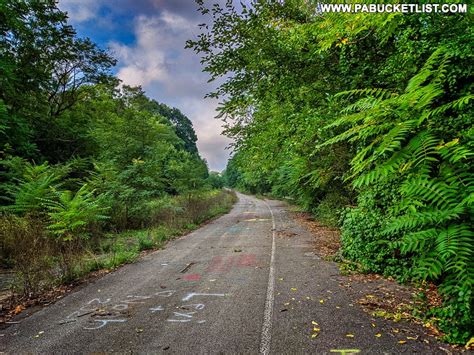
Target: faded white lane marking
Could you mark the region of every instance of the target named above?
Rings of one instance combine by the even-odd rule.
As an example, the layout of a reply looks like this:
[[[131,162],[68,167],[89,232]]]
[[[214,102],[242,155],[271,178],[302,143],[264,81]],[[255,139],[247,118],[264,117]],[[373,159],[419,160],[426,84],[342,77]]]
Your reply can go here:
[[[260,351],[261,354],[269,354],[270,350],[271,340],[274,297],[275,273],[275,252],[276,246],[275,241],[276,227],[274,215],[272,209],[266,201],[263,201],[268,208],[270,212],[272,219],[272,244],[269,275],[266,298],[264,313],[264,317],[261,336]]]

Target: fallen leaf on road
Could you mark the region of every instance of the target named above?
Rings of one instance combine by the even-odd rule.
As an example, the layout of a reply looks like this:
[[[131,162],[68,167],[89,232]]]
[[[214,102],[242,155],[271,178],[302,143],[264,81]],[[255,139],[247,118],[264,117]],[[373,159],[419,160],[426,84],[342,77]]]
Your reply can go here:
[[[23,305],[19,305],[15,307],[14,312],[16,314],[18,314],[22,312],[25,308]]]
[[[287,306],[291,303],[288,302],[283,304],[285,305],[286,306]]]
[[[382,336],[382,334],[378,333],[374,335],[376,336],[374,337],[378,337],[378,338]]]
[[[407,336],[406,339],[411,340],[417,340],[417,337],[413,337]]]
[[[322,299],[319,301],[322,305],[324,302],[324,300]]]
[[[297,288],[291,288],[291,291],[297,291]]]
[[[315,338],[320,334],[316,333],[313,333],[311,336],[311,338]]]
[[[354,338],[354,334],[349,333],[345,335],[347,336],[345,337]]]
[[[314,321],[312,321],[313,326],[314,325],[318,325],[318,323]]]
[[[372,323],[372,325],[371,323],[372,327],[374,327],[375,329],[376,325],[377,324]]]
[[[405,340],[401,340],[397,342],[400,344],[404,344],[407,342]]]
[[[361,351],[358,349],[330,349],[330,352],[334,352],[344,354],[349,354],[358,353]]]
[[[39,338],[43,333],[44,335],[44,331],[39,331],[37,335],[34,336],[34,338]]]
[[[318,332],[320,331],[320,328],[313,328],[313,331]]]

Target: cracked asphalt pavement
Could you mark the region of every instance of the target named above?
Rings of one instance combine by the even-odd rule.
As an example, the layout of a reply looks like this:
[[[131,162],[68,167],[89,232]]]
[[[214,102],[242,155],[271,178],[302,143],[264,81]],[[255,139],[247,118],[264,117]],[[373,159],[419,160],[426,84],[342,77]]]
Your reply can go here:
[[[165,249],[154,252],[80,288],[53,304],[0,331],[0,352],[11,354],[26,353],[175,353],[179,354],[244,353],[298,354],[303,353],[340,353],[351,349],[364,354],[433,353],[440,352],[436,344],[419,341],[410,341],[400,344],[404,336],[390,333],[390,324],[383,319],[376,322],[355,303],[340,285],[341,278],[336,264],[322,260],[313,253],[312,235],[292,217],[284,203],[238,194],[239,199],[232,211],[188,235],[169,242]]]

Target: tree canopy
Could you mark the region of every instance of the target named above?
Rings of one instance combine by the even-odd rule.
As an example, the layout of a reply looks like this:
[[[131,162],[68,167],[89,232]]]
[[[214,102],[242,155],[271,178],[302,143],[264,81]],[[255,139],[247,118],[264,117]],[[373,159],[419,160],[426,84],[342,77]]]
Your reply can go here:
[[[142,89],[121,84],[111,71],[117,61],[106,51],[100,48],[88,38],[80,38],[67,20],[67,14],[61,11],[54,0],[41,1],[0,1],[0,139],[2,204],[5,209],[20,214],[34,214],[45,217],[47,201],[97,200],[108,212],[110,218],[107,223],[117,229],[139,226],[146,220],[147,204],[154,199],[169,195],[183,194],[211,186],[206,163],[199,155],[196,145],[197,138],[191,121],[177,109],[148,98]]]

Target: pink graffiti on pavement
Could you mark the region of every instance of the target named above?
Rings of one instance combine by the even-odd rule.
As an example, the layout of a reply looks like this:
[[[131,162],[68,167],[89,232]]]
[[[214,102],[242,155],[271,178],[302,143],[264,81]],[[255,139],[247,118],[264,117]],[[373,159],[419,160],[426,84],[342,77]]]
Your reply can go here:
[[[199,281],[201,279],[201,275],[199,274],[188,274],[183,277],[183,278],[188,281]]]
[[[242,254],[238,256],[230,255],[232,256],[214,256],[210,264],[206,270],[208,272],[223,272],[225,273],[230,271],[234,267],[253,267],[257,266],[256,254]]]

